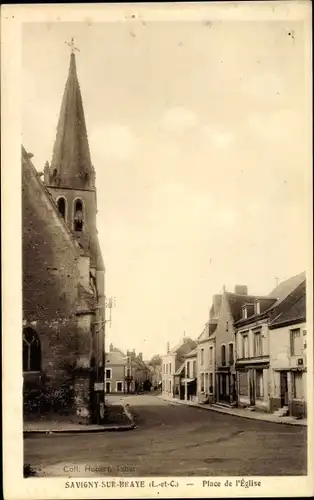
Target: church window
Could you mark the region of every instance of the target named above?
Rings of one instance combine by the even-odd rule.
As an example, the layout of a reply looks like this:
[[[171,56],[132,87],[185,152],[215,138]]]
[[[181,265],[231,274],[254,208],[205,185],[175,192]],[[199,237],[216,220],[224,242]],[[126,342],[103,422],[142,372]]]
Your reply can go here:
[[[81,200],[79,199],[78,198],[75,202],[74,211],[74,230],[80,232],[83,230],[83,204]]]
[[[60,215],[63,219],[65,219],[66,213],[66,203],[65,198],[61,197],[59,197],[57,201],[58,210]]]
[[[23,329],[23,372],[37,371],[41,371],[41,347],[39,338],[36,332],[31,328],[28,327]]]
[[[56,181],[57,175],[57,169],[55,169],[53,170],[52,179],[54,181]]]

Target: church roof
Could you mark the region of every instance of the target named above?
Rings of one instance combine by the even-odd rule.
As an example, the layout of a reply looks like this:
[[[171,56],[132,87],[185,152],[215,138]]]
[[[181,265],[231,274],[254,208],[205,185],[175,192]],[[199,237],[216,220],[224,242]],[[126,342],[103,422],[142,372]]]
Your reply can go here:
[[[63,187],[79,188],[86,186],[86,179],[94,177],[94,169],[91,162],[82,98],[77,75],[75,56],[73,52],[71,55],[69,71],[64,92],[57,128],[56,139],[54,145],[51,167],[51,172],[55,172]]]

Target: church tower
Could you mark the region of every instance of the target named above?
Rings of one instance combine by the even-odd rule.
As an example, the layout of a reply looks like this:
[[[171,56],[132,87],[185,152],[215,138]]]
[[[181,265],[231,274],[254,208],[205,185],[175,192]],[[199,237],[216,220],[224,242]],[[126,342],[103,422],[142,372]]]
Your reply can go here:
[[[70,231],[82,248],[83,252],[89,261],[89,268],[90,286],[95,292],[95,305],[82,313],[91,318],[88,336],[92,342],[86,344],[91,346],[90,357],[89,361],[91,370],[90,386],[93,408],[97,407],[96,412],[99,418],[100,401],[104,401],[103,389],[94,389],[103,385],[104,376],[105,294],[105,269],[99,243],[96,223],[97,205],[95,179],[95,172],[91,159],[81,92],[77,74],[76,63],[72,39],[69,71],[63,96],[56,134],[51,164],[46,163],[44,171],[44,182],[57,207],[60,217],[63,218]],[[85,337],[82,331],[81,340]]]
[[[95,171],[91,161],[82,97],[77,75],[75,55],[72,48],[70,64],[59,117],[51,164],[46,163],[44,171],[44,181],[59,210],[60,215],[65,221],[70,230],[91,259],[91,266],[95,268],[100,264],[101,255],[97,237],[96,220],[97,206],[95,180]]]

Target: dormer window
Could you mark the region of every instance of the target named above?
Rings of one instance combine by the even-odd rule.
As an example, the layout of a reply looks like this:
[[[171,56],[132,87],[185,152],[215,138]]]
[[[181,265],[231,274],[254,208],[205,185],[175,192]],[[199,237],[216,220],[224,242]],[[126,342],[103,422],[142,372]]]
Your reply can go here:
[[[63,219],[65,219],[66,213],[66,202],[64,197],[59,197],[57,201],[57,205],[59,214]]]
[[[255,313],[256,315],[260,314],[260,302],[258,301],[256,302],[255,303]]]
[[[75,232],[79,232],[83,231],[83,222],[84,224],[83,217],[83,204],[81,200],[79,199],[78,198],[75,202],[74,211],[74,230]]]
[[[243,307],[242,311],[242,315],[243,319],[247,319],[248,315],[247,311],[247,307],[245,307],[247,306]]]

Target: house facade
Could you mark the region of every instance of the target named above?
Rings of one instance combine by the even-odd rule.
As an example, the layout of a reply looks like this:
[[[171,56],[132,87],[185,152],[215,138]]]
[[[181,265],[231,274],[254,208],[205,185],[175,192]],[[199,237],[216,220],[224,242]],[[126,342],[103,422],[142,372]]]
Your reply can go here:
[[[233,293],[224,290],[221,296],[220,302],[216,315],[217,326],[215,332],[216,345],[215,354],[215,398],[216,402],[225,403],[233,405],[237,403],[237,388],[235,360],[236,356],[234,323],[241,318],[242,305],[247,302],[252,302],[256,297],[248,294],[247,286],[243,285],[236,285]]]
[[[172,349],[170,349],[169,343],[167,346],[167,352],[162,358],[162,393],[164,396],[173,398],[175,395],[175,375],[178,370],[181,369],[182,365],[184,366],[185,359],[185,355],[191,351],[196,348],[197,345],[195,341],[190,338],[185,336],[179,344]],[[178,383],[177,374],[176,376],[176,383]]]
[[[202,334],[198,337],[197,356],[198,361],[197,365],[198,371],[197,376],[198,398],[199,402],[207,403],[213,403],[215,398],[215,332],[217,325],[217,321],[213,318],[206,324]]]
[[[301,274],[284,281],[267,296],[251,298],[246,300],[242,307],[242,317],[235,323],[237,384],[238,402],[239,406],[254,407],[266,411],[271,411],[277,404],[273,401],[274,379],[271,367],[270,331],[269,326],[274,319],[280,317],[291,303],[296,292],[305,280],[304,272]],[[283,400],[287,399],[287,376],[281,378]]]
[[[184,377],[181,378],[181,383],[184,387],[184,400],[197,401],[198,399],[198,395],[197,386],[198,376],[197,378],[198,372],[197,366],[198,364],[198,353],[197,347],[185,355],[184,368]]]
[[[307,374],[306,339],[307,335],[306,316],[306,288],[304,283],[293,295],[291,303],[287,306],[286,310],[272,321],[269,326],[270,358],[271,377],[270,384],[270,407],[271,411],[276,411],[281,410],[285,413],[298,418],[305,418],[307,415]]]
[[[105,357],[105,394],[116,393],[125,393],[125,375],[126,355],[119,349],[114,347],[112,343],[110,345],[109,352],[106,352]]]

